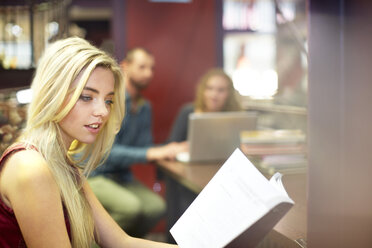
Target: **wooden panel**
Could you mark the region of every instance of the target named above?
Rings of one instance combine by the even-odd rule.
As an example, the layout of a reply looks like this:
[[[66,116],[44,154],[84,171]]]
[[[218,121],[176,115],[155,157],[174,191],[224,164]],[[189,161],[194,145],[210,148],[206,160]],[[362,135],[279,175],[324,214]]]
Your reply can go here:
[[[34,69],[21,70],[15,69],[8,70],[2,69],[0,69],[0,89],[16,88],[21,87],[28,87],[31,85],[32,79],[34,73]]]
[[[330,1],[310,0],[309,67],[309,164],[308,247],[370,247],[372,243],[372,227],[370,223],[372,216],[372,196],[370,192],[372,181],[369,176],[372,172],[372,154],[369,150],[372,145],[372,134],[371,130],[372,116],[370,109],[372,94],[372,86],[370,76],[372,57],[372,37],[370,27],[372,23],[372,2],[365,0],[336,0]]]
[[[125,20],[121,27],[126,31],[125,43],[127,49],[137,46],[144,46],[154,53],[156,59],[155,78],[144,94],[152,101],[154,112],[154,125],[155,141],[162,142],[168,135],[169,129],[181,104],[193,100],[197,79],[209,68],[217,65],[216,24],[216,0],[193,1],[189,3],[152,3],[146,0],[127,0],[125,4]]]

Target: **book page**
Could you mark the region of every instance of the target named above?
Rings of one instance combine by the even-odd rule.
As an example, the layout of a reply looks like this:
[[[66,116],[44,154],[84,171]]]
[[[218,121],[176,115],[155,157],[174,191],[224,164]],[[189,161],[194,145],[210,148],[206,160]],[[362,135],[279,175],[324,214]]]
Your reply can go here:
[[[279,203],[283,201],[292,202],[291,199],[270,183],[255,167],[239,149],[236,149],[230,157],[185,212],[175,224],[170,231],[177,243],[181,248],[196,247],[200,248],[205,247],[223,247],[262,217],[272,208]]]
[[[283,193],[281,194],[287,195],[285,196],[289,197],[288,194],[285,189],[282,183],[282,174],[277,172],[270,178],[269,182],[275,187]],[[293,200],[292,203],[294,203]]]

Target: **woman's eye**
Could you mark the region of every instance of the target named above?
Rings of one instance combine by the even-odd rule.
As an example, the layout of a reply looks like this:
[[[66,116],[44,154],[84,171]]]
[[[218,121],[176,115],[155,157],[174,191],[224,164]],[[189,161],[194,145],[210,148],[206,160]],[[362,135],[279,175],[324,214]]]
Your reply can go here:
[[[111,105],[110,106],[114,103],[113,100],[109,99],[111,100],[107,100],[105,101],[107,105]]]
[[[86,102],[91,100],[92,98],[90,96],[82,95],[78,98]]]

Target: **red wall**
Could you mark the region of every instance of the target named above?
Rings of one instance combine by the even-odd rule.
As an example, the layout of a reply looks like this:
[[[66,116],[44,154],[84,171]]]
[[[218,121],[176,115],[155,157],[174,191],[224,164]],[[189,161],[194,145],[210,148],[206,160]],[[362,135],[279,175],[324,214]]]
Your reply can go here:
[[[216,25],[216,0],[194,0],[190,3],[152,3],[146,0],[125,0],[122,28],[124,35],[126,50],[138,46],[142,46],[152,51],[156,59],[155,74],[154,80],[145,92],[145,96],[153,103],[153,127],[155,142],[162,142],[166,139],[173,121],[181,105],[186,102],[192,101],[194,97],[195,86],[199,77],[208,69],[217,65],[217,37],[218,29]]]

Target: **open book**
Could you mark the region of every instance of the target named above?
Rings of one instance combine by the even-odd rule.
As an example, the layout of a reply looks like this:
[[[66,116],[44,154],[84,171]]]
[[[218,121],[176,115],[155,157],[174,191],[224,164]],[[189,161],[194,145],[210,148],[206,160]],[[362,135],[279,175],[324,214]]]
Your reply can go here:
[[[281,181],[281,173],[274,174],[270,180],[266,179],[238,148],[228,159],[171,229],[170,232],[178,244],[181,248],[226,247],[255,247],[264,237],[286,213],[294,204],[286,192]]]

